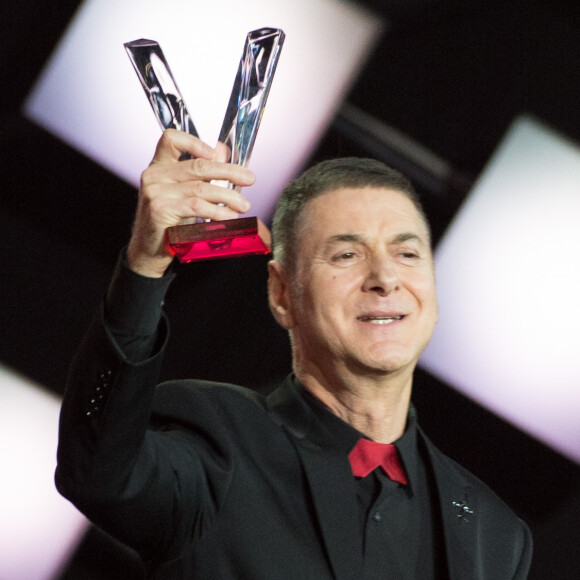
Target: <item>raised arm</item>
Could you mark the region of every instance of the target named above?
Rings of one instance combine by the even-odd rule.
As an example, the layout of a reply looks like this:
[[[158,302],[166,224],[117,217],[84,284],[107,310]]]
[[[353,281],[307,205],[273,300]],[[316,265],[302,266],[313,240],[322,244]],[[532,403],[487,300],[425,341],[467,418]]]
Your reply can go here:
[[[206,465],[197,454],[195,445],[184,445],[184,436],[148,430],[152,403],[168,332],[160,310],[171,276],[163,276],[172,259],[165,243],[165,229],[187,218],[206,217],[217,220],[233,217],[249,208],[249,204],[239,193],[211,184],[211,180],[228,180],[240,186],[253,184],[254,178],[250,171],[220,161],[217,151],[188,134],[167,130],[159,141],[153,161],[143,174],[135,224],[125,260],[121,257],[105,301],[85,336],[72,363],[61,414],[56,482],[58,489],[95,523],[122,541],[144,552],[162,551],[175,543],[176,519],[183,517],[175,507],[183,494],[190,503],[183,512],[191,518],[207,507],[203,498],[216,497],[207,491]],[[179,162],[184,153],[194,158]]]

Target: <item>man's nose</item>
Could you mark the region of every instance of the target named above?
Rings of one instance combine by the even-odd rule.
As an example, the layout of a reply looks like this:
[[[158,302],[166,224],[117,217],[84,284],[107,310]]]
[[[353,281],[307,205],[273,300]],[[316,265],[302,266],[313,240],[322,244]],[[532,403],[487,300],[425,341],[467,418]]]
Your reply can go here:
[[[393,263],[389,256],[382,255],[372,256],[368,263],[368,272],[365,280],[363,289],[368,292],[374,292],[382,296],[385,296],[399,288],[400,284],[396,267]]]

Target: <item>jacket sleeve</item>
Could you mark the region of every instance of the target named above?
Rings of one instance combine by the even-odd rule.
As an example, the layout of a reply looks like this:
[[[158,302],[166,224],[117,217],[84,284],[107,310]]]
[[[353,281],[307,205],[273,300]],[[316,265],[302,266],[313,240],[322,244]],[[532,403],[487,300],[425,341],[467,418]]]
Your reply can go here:
[[[104,305],[92,321],[72,363],[61,411],[55,482],[59,492],[73,503],[94,523],[119,540],[139,551],[147,559],[167,558],[183,544],[185,535],[195,530],[195,522],[202,520],[215,510],[221,490],[210,489],[211,480],[222,489],[227,485],[228,477],[208,477],[207,454],[200,453],[192,434],[173,428],[151,429],[149,422],[155,390],[168,337],[168,322],[163,314],[156,334],[155,347],[150,355],[137,362],[130,360],[105,322]]]

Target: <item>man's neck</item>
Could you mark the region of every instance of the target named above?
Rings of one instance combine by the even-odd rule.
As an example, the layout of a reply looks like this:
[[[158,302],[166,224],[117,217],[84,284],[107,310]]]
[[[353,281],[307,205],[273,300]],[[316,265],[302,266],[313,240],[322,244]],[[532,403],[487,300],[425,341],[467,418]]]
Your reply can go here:
[[[318,372],[301,371],[296,369],[297,377],[308,392],[319,400],[333,413],[372,440],[383,443],[391,443],[403,434],[407,419],[412,383],[412,376],[372,377],[341,377],[337,375],[331,377],[325,376]]]

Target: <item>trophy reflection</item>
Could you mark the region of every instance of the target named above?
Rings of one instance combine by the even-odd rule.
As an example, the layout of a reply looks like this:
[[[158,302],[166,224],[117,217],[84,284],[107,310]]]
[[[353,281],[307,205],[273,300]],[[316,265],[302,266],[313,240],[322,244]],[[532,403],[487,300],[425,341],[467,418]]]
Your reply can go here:
[[[285,36],[281,29],[263,28],[248,33],[229,101],[218,139],[218,146],[227,153],[225,161],[246,167],[250,158]],[[270,231],[256,216],[236,219],[216,221],[198,219],[188,220],[167,229],[168,242],[172,252],[183,262],[241,256],[251,254],[267,254],[270,250]],[[187,132],[197,137],[198,133],[158,42],[142,39],[126,43],[125,47],[158,121],[163,130],[171,128]],[[218,182],[225,187],[237,189],[230,182]]]

